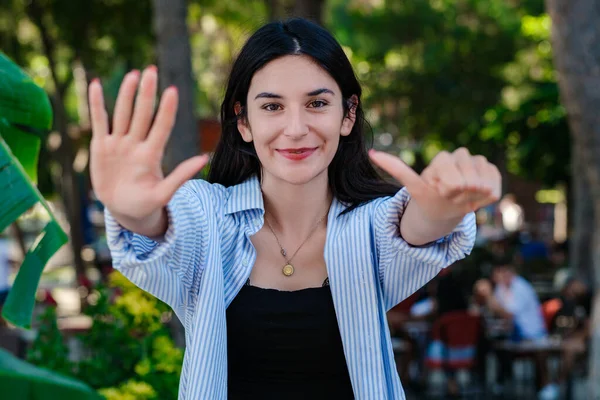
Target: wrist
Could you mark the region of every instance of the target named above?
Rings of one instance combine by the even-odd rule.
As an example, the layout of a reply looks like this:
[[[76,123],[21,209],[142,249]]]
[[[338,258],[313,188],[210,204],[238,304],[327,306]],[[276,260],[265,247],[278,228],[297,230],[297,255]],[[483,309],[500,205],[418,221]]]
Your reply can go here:
[[[450,218],[432,216],[424,211],[413,201],[409,201],[400,220],[400,234],[405,241],[414,246],[419,246],[433,242],[451,233],[454,229],[462,220],[465,216],[457,217],[448,217]]]
[[[116,221],[124,228],[132,232],[151,238],[160,238],[164,236],[168,227],[168,217],[166,207],[162,207],[161,209],[157,210],[148,216],[141,219],[133,218],[126,216],[120,215],[111,211],[111,213]]]

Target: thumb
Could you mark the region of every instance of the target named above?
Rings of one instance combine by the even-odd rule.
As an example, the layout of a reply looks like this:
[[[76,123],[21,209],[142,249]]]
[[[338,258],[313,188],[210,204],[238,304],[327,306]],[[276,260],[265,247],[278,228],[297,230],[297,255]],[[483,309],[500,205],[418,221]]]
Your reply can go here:
[[[181,163],[159,184],[157,190],[163,195],[167,203],[177,190],[187,181],[196,175],[201,169],[205,167],[209,159],[208,155],[195,156]]]
[[[406,187],[411,195],[421,192],[427,189],[427,183],[410,167],[399,158],[384,152],[382,152],[371,149],[369,152],[369,156],[374,163],[389,174],[401,184]]]

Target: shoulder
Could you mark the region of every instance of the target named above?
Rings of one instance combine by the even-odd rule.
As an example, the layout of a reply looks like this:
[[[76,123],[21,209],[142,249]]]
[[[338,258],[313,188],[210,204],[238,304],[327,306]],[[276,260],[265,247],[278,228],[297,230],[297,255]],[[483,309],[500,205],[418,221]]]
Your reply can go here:
[[[517,276],[516,275],[514,283],[515,289],[516,290],[524,295],[525,293],[535,295],[535,291],[532,284],[527,280],[521,276]]]
[[[253,176],[238,184],[226,187],[217,183],[211,183],[205,180],[189,180],[180,190],[188,195],[197,196],[203,204],[210,205],[225,214],[234,214],[238,212],[256,209],[264,209],[261,189],[257,176]]]
[[[381,197],[366,201],[359,205],[352,207],[335,199],[330,211],[337,216],[336,220],[339,221],[344,220],[349,222],[359,220],[372,219],[380,210],[385,209],[386,201],[389,201],[393,197]]]
[[[514,278],[514,283],[516,287],[523,288],[532,288],[532,286],[530,282],[523,277],[519,275],[516,275]]]
[[[186,182],[178,191],[179,194],[187,198],[193,198],[199,201],[205,205],[209,205],[214,206],[220,204],[228,197],[227,188],[219,184],[214,184],[202,179],[194,179]]]
[[[391,207],[395,206],[399,206],[406,203],[410,196],[405,189],[401,189],[393,195],[387,195],[378,197],[371,200],[366,201],[355,209],[360,210],[364,213],[371,213],[384,212]]]

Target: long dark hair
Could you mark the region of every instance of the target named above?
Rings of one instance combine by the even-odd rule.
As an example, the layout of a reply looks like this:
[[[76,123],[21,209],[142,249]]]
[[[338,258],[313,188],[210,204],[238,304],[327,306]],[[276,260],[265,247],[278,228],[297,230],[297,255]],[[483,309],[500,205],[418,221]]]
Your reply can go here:
[[[357,119],[349,136],[341,136],[337,151],[328,169],[329,186],[334,196],[349,207],[343,212],[347,212],[364,203],[377,198],[395,194],[399,187],[383,180],[371,164],[365,147],[364,128],[369,125],[365,121],[360,98],[362,91],[349,61],[340,45],[328,31],[316,24],[304,19],[296,18],[282,22],[272,22],[263,26],[250,37],[243,47],[231,70],[221,111],[222,134],[214,155],[208,177],[208,182],[221,184],[227,187],[241,183],[252,175],[260,176],[261,166],[253,144],[244,142],[237,127],[237,118],[245,118],[247,96],[252,77],[257,71],[271,61],[286,55],[305,55],[311,57],[336,81],[342,92],[343,104],[345,116],[354,107]],[[239,101],[242,111],[239,116],[235,114],[234,107]],[[353,94],[358,97],[358,104],[352,104],[350,99]]]

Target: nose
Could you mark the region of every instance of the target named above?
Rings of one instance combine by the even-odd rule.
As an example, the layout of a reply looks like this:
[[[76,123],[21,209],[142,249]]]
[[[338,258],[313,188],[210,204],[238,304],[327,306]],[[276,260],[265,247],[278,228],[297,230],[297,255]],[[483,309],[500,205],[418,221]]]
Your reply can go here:
[[[288,118],[286,122],[286,126],[284,130],[284,135],[292,139],[296,140],[308,135],[309,129],[306,119],[306,117],[302,111],[303,110],[290,110],[288,113]]]

